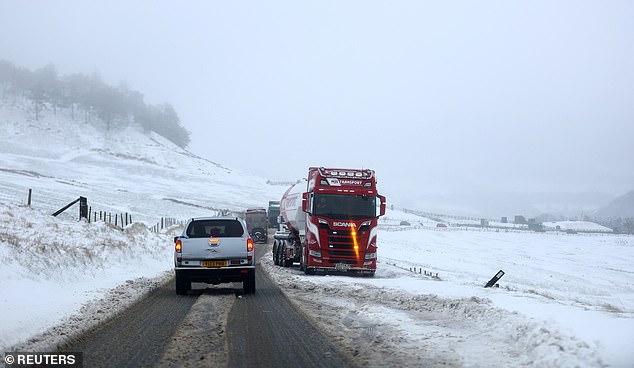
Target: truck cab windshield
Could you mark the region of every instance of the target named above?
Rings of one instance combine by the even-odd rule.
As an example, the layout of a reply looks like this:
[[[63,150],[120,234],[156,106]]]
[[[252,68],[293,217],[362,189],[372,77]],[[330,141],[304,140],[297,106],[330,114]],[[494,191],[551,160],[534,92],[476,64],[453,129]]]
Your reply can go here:
[[[324,216],[335,219],[359,219],[376,217],[376,197],[364,196],[321,194],[315,194],[313,204],[313,215]]]

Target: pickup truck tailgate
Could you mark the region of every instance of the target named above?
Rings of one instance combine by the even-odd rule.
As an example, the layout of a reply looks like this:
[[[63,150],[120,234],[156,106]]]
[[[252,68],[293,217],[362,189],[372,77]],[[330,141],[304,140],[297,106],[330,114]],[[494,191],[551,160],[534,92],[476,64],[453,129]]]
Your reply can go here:
[[[193,238],[181,239],[182,245],[182,259],[187,260],[227,259],[247,259],[247,236],[237,238],[233,237],[223,238],[219,237],[199,238]]]

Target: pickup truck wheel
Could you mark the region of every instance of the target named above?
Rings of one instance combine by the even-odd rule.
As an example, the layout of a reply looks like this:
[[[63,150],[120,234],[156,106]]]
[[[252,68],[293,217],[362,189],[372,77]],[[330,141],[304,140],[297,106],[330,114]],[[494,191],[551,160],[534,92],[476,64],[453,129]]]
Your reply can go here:
[[[255,273],[253,272],[249,274],[249,275],[243,282],[243,290],[245,294],[255,294],[256,288]]]
[[[189,289],[191,289],[191,283],[186,276],[177,271],[175,277],[175,284],[176,294],[179,295],[186,295]]]

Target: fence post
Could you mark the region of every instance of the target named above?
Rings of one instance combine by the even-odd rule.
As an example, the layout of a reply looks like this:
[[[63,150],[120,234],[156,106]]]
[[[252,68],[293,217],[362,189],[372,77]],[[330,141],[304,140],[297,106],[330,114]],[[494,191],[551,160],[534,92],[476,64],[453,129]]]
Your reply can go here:
[[[88,207],[88,214],[87,218],[89,223],[91,222],[92,212],[91,207]]]
[[[28,207],[31,207],[32,195],[32,190],[30,187],[28,191],[28,196],[27,203]]]
[[[79,199],[79,215],[80,219],[85,218],[88,216],[88,209],[87,202],[87,198],[85,197],[80,196]]]

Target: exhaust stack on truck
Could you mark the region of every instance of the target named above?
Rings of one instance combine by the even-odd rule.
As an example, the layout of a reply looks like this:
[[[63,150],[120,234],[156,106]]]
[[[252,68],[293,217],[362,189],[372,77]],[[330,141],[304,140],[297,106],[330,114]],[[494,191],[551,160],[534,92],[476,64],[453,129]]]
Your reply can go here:
[[[289,188],[280,200],[280,214],[288,230],[279,231],[274,235],[273,256],[275,264],[285,267],[291,266],[295,262],[300,262],[300,267],[306,274],[336,272],[351,272],[372,276],[376,272],[377,249],[377,233],[378,217],[385,214],[386,202],[385,197],[378,194],[376,187],[376,178],[373,170],[365,169],[337,169],[310,167],[308,174],[307,181],[298,183]]]

